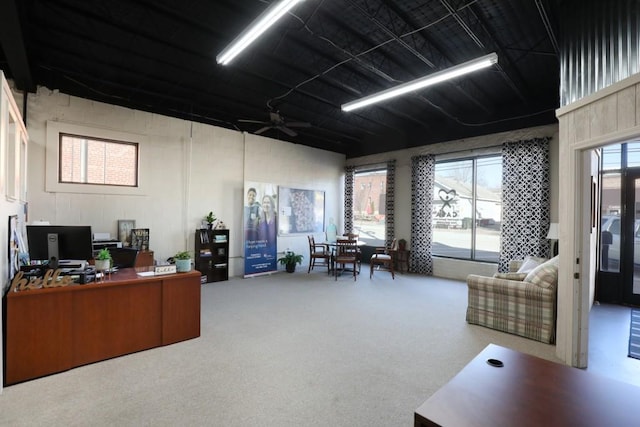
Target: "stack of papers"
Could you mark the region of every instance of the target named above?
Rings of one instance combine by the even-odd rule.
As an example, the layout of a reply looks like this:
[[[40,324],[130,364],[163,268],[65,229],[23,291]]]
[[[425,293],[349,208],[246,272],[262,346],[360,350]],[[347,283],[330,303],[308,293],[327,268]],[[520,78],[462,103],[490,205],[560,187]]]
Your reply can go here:
[[[156,275],[155,274],[154,271],[149,271],[145,272],[138,272],[137,275],[145,277],[152,276]]]

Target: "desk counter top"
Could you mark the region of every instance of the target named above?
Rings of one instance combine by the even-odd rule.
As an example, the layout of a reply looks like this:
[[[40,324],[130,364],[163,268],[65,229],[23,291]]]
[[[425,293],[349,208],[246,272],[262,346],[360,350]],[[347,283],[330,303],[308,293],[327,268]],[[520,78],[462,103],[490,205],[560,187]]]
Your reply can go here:
[[[561,364],[556,363],[492,344],[490,344],[450,381],[437,391],[415,411],[415,426],[509,426],[546,426],[625,426],[638,425],[639,417],[636,409],[640,400],[640,388]],[[494,367],[486,362],[490,359],[503,361],[504,367]]]

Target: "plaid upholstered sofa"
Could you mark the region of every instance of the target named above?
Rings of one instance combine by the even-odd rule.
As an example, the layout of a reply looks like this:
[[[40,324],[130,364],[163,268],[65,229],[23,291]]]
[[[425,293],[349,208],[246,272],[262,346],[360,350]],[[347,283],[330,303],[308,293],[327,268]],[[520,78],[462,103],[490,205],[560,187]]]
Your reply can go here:
[[[528,257],[524,260],[510,263],[510,273],[497,273],[492,277],[473,275],[467,276],[468,296],[468,304],[466,315],[466,322],[518,335],[546,343],[555,343],[558,256],[549,260]],[[537,264],[529,269],[522,269],[533,264]]]

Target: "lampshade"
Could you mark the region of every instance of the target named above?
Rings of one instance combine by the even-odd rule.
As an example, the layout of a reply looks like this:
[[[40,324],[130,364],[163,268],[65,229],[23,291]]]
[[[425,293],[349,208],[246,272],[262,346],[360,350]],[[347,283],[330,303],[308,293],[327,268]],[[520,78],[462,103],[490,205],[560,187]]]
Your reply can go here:
[[[342,105],[342,110],[346,112],[350,111],[379,102],[448,80],[469,73],[485,68],[497,63],[498,59],[496,52],[465,62],[449,68],[402,84]]]
[[[550,240],[559,240],[558,223],[550,223],[549,228],[549,230],[546,238]]]

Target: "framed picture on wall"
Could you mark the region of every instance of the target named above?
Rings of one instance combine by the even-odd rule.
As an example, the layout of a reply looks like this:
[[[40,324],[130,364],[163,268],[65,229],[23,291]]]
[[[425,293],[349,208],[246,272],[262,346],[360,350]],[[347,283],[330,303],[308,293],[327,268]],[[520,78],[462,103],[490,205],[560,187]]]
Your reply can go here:
[[[132,240],[131,237],[131,232],[135,227],[135,220],[118,220],[118,238],[122,243],[123,247],[131,247]]]
[[[324,232],[325,191],[316,190],[298,189],[279,186],[278,191],[278,213],[279,235],[317,233]]]

